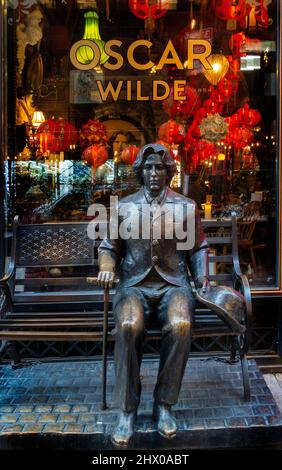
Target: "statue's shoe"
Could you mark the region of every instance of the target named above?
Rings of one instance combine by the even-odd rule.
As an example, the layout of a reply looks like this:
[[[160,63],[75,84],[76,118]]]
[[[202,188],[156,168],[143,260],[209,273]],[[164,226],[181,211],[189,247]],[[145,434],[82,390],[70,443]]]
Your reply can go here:
[[[157,421],[157,425],[158,431],[161,435],[167,438],[173,438],[176,434],[177,430],[177,426],[176,421],[172,414],[170,405],[158,403],[155,403],[153,409],[153,420]]]
[[[131,438],[134,432],[134,423],[136,419],[137,415],[136,409],[135,411],[129,412],[121,411],[118,418],[118,422],[111,436],[112,443],[118,446],[125,447],[128,445]]]

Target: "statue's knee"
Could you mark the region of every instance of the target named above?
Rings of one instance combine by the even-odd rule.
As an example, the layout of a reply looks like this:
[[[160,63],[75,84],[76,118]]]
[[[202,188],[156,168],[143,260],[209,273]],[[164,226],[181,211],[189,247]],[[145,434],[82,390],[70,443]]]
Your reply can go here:
[[[120,328],[123,334],[128,334],[132,335],[132,336],[141,334],[142,333],[144,329],[143,322],[139,319],[126,319],[120,324]]]
[[[171,330],[178,336],[187,336],[190,334],[191,330],[191,322],[187,319],[174,319],[171,323]]]
[[[123,333],[129,333],[133,335],[142,333],[144,329],[143,310],[141,303],[138,298],[134,297],[130,297],[132,298],[127,299],[123,306],[120,318],[123,318],[120,322],[120,328]]]

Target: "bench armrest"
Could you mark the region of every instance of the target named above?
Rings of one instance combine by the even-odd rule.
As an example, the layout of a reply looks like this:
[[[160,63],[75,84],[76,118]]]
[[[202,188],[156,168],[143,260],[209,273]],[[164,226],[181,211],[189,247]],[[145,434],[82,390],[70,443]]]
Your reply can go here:
[[[7,314],[11,312],[12,310],[12,301],[11,292],[8,284],[0,280],[0,318],[5,318]]]
[[[11,263],[8,269],[7,274],[6,272],[2,278],[0,278],[0,284],[9,284],[11,281],[15,273],[15,269],[14,265],[11,265]]]
[[[249,283],[247,276],[239,272],[234,270],[233,272],[234,284],[234,288],[240,292],[243,296],[245,300],[246,304],[246,317],[247,325],[246,323],[247,328],[249,328],[252,320],[252,308],[251,293]]]

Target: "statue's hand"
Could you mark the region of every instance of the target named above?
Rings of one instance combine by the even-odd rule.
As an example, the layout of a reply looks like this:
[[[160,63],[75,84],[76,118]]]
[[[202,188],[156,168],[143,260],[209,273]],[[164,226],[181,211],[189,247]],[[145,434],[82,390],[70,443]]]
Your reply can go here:
[[[112,288],[114,283],[115,274],[114,272],[106,271],[100,271],[98,274],[97,281],[98,285],[104,288]]]
[[[197,289],[201,289],[203,293],[204,293],[209,290],[211,286],[210,287],[210,282],[208,278],[209,277],[204,276],[197,278],[196,285]]]

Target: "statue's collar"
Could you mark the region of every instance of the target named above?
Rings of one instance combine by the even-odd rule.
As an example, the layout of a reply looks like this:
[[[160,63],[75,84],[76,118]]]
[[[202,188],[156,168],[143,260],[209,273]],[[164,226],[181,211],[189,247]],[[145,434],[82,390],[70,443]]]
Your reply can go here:
[[[168,187],[163,188],[163,189],[157,197],[153,197],[145,187],[143,189],[145,199],[148,204],[157,204],[162,205],[164,202],[167,196],[168,191]]]

